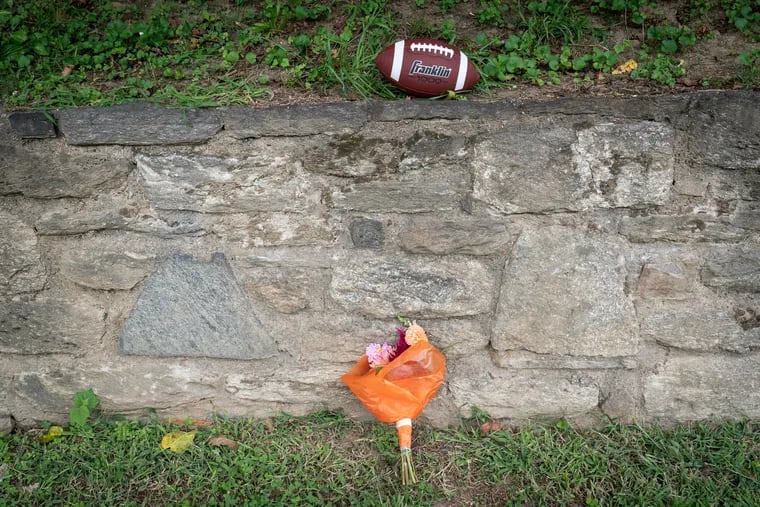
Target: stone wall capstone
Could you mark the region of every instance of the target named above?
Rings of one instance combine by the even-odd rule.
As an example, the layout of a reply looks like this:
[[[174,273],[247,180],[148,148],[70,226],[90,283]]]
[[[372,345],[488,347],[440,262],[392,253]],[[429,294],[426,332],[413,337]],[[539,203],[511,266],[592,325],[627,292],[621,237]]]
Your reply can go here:
[[[447,381],[421,417],[435,426],[451,425],[477,408],[509,423],[565,417],[584,425],[607,418],[667,423],[760,416],[760,114],[760,93],[748,91],[623,98],[572,98],[538,101],[378,101],[251,108],[180,109],[141,104],[55,111],[56,125],[34,112],[0,112],[0,431],[67,419],[73,393],[93,387],[105,410],[134,416],[151,409],[170,417],[257,416],[341,408],[354,417],[370,417],[338,379],[373,341],[393,340],[397,314],[418,320],[448,357]]]

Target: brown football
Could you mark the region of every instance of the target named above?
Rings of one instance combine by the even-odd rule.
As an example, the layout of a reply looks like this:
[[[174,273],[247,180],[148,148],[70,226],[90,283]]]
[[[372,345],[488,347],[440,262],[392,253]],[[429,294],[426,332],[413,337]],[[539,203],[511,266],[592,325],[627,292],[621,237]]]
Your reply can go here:
[[[438,40],[417,38],[400,40],[382,50],[375,60],[376,65],[383,76],[397,87],[410,95],[421,97],[431,97],[438,96],[450,91],[459,92],[471,89],[480,78],[478,71],[466,55],[457,48]]]

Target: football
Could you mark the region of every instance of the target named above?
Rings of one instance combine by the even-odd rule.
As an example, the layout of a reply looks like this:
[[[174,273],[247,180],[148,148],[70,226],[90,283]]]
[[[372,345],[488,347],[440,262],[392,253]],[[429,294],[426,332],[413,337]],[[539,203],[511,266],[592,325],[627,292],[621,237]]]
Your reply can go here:
[[[459,92],[471,89],[480,78],[478,71],[465,54],[458,49],[440,40],[416,38],[400,40],[382,50],[376,58],[375,63],[382,75],[399,89],[411,95],[419,97],[432,97],[441,95],[449,91]]]

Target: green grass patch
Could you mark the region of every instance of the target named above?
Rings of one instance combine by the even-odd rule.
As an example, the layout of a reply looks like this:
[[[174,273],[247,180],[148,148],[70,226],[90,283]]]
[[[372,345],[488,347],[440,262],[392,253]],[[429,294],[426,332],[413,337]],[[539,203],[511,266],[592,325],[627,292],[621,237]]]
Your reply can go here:
[[[150,421],[94,419],[91,425],[75,425],[44,445],[39,438],[46,430],[0,436],[0,505],[406,505],[713,505],[760,505],[760,424],[748,421],[672,427],[611,424],[597,429],[577,429],[563,421],[553,425],[527,425],[517,429],[499,429],[484,434],[479,428],[482,419],[465,421],[456,429],[435,429],[421,425],[415,429],[413,454],[420,482],[413,486],[401,486],[395,429],[390,425],[356,422],[337,412],[320,412],[304,417],[283,416],[265,420],[218,419],[210,427],[191,421],[179,425]],[[191,448],[177,454],[161,447],[162,438],[169,432],[197,429]],[[215,437],[223,437],[236,446],[215,444]]]
[[[610,73],[616,66],[632,57],[640,61],[642,69],[637,74],[618,77],[675,86],[682,57],[717,30],[736,33],[746,41],[760,41],[760,8],[755,0],[700,0],[685,11],[685,24],[675,26],[663,14],[657,2],[606,0],[575,2],[568,0],[525,1],[521,0],[373,0],[349,1],[278,0],[221,2],[164,0],[143,3],[84,0],[0,0],[0,107],[50,108],[83,105],[101,105],[140,100],[187,106],[245,104],[274,97],[285,90],[351,98],[404,96],[383,81],[373,62],[381,49],[401,37],[424,36],[448,40],[469,54],[484,76],[476,91],[482,92],[523,82],[541,86],[559,84],[564,76],[573,81]],[[741,62],[741,74],[722,77],[725,86],[756,87],[757,58],[745,56]],[[621,25],[637,42],[618,38]]]

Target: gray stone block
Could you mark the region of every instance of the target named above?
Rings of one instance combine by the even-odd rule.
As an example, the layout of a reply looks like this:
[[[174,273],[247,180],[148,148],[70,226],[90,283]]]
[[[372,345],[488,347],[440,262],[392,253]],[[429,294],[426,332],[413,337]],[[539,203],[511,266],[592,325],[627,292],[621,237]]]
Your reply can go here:
[[[30,150],[25,148],[0,144],[0,195],[21,194],[27,197],[40,198],[89,197],[122,184],[132,169],[128,161],[114,154],[106,156],[95,154],[69,155],[65,153],[54,153]]]
[[[131,290],[147,276],[154,266],[155,256],[132,252],[124,250],[112,251],[90,248],[64,252],[61,262],[61,275],[79,285],[88,288],[99,290]]]
[[[526,117],[535,117],[565,115],[582,120],[594,117],[599,117],[628,120],[633,119],[662,122],[670,122],[673,118],[681,115],[686,107],[683,93],[676,95],[661,95],[657,96],[645,95],[634,97],[605,97],[599,100],[585,96],[572,96],[546,100],[537,100],[515,101],[519,114]]]
[[[695,214],[691,215],[655,215],[635,217],[626,217],[621,221],[620,233],[626,237],[629,241],[639,243],[648,243],[660,241],[683,243],[694,241],[699,242],[716,242],[737,243],[747,238],[749,232],[741,228],[717,221],[713,218],[705,215]]]
[[[273,356],[277,353],[277,347],[273,339],[257,319],[245,294],[223,254],[217,252],[211,262],[199,262],[189,256],[178,255],[164,261],[147,281],[141,294],[121,332],[120,341],[120,351],[125,354],[161,356],[187,356],[241,359],[260,359]]]
[[[168,108],[146,103],[130,103],[106,107],[87,107],[67,109],[57,112],[59,129],[69,144],[76,145],[102,145],[106,144],[129,145],[190,144],[205,142],[222,129],[222,123],[218,111],[211,109]]]
[[[652,374],[645,378],[643,385],[646,416],[667,421],[683,422],[703,420],[734,419],[752,419],[760,417],[760,384],[757,372],[760,371],[760,353],[740,356],[726,355],[685,354],[670,354]]]
[[[0,352],[29,355],[59,353],[76,353],[83,345],[96,342],[103,336],[105,327],[105,315],[104,310],[82,297],[70,301],[62,298],[42,297],[33,301],[0,303]]]
[[[448,376],[457,380],[448,384],[456,405],[462,409],[476,407],[487,412],[492,418],[522,420],[530,418],[571,418],[597,411],[600,400],[600,390],[596,382],[584,380],[582,375],[572,371],[522,370],[498,368],[493,366],[487,353],[479,352],[457,361],[450,362]]]
[[[512,102],[484,103],[475,102],[453,101],[409,100],[405,101],[371,101],[366,104],[370,120],[380,122],[398,122],[406,120],[436,120],[501,119],[519,114],[519,106]]]
[[[9,295],[41,291],[44,287],[47,276],[41,262],[37,238],[33,228],[14,215],[0,211],[0,295]]]
[[[690,101],[688,114],[684,116],[685,141],[684,156],[690,161],[690,165],[709,166],[727,169],[742,169],[757,170],[760,166],[760,103],[755,92],[735,92],[731,93],[695,94]]]
[[[566,209],[577,209],[579,201],[588,186],[587,182],[582,181],[580,175],[574,173],[571,146],[577,139],[576,133],[572,128],[550,124],[542,127],[513,124],[501,130],[483,136],[474,145],[472,163],[474,178],[473,197],[487,203],[505,213],[538,212]]]
[[[305,136],[319,134],[352,134],[359,130],[367,121],[367,114],[362,103],[344,103],[312,104],[296,106],[278,106],[267,108],[231,107],[226,109],[223,114],[225,130],[238,139],[253,138],[265,136]]]
[[[667,125],[653,122],[626,122],[618,124],[601,124],[582,128],[571,125],[553,124],[539,126],[512,124],[478,141],[474,148],[473,167],[475,176],[473,196],[506,213],[544,212],[570,210],[578,211],[596,207],[643,207],[667,203],[673,178],[673,129]]]
[[[729,248],[723,246],[716,248],[709,254],[701,271],[702,282],[707,286],[727,290],[739,292],[760,293],[760,247],[756,243],[737,246]]]
[[[736,353],[745,353],[760,347],[760,329],[743,329],[742,324],[738,319],[735,306],[714,297],[699,297],[692,293],[688,299],[659,301],[655,300],[640,301],[635,304],[640,325],[640,339],[669,347],[702,352],[717,352],[724,351]]]
[[[368,213],[392,212],[409,213],[457,210],[461,208],[466,190],[463,183],[458,181],[448,182],[439,182],[432,179],[424,183],[413,181],[381,180],[354,184],[333,192],[332,198],[335,208]]]
[[[329,283],[329,270],[314,267],[306,268],[300,268],[289,265],[278,267],[246,267],[244,263],[235,262],[233,264],[241,284],[254,301],[261,305],[272,308],[283,314],[294,314],[307,309],[313,309],[320,310],[324,305],[323,301],[325,296],[326,288]],[[281,335],[282,333],[270,331],[274,334]]]
[[[223,241],[239,244],[245,247],[303,246],[332,245],[340,233],[337,226],[333,225],[331,220],[315,213],[276,213],[270,213],[215,215],[203,215],[203,221],[205,229]]]
[[[55,126],[45,114],[40,112],[16,112],[10,114],[8,117],[11,127],[18,136],[24,139],[39,139],[52,138],[56,137]]]
[[[360,248],[382,248],[385,238],[384,230],[382,222],[376,220],[364,219],[358,219],[351,222],[349,229],[352,242],[355,247]]]
[[[351,178],[372,176],[376,174],[394,172],[398,167],[403,150],[400,141],[394,139],[370,138],[358,135],[335,136],[327,142],[317,143],[304,151],[303,156],[304,168],[310,172]]]
[[[76,380],[76,376],[69,371],[54,370],[39,372],[25,372],[14,377],[11,386],[13,394],[23,399],[35,407],[34,412],[45,414],[45,416],[55,414],[65,414],[71,408],[71,394],[80,390],[80,386]],[[20,415],[23,420],[23,406]]]
[[[334,268],[330,289],[331,297],[348,311],[358,311],[363,314],[381,318],[401,314],[419,318],[475,315],[489,312],[494,286],[494,275],[485,263],[475,259],[460,257],[448,258],[424,257],[386,257],[367,255],[353,255],[349,260],[341,258]]]
[[[8,434],[12,432],[15,426],[14,419],[10,414],[4,413],[0,411],[0,435],[4,435]],[[0,479],[2,479],[2,475],[0,472]]]
[[[466,357],[476,352],[488,349],[490,342],[489,329],[483,319],[455,318],[418,321],[424,328],[431,342],[443,351],[449,360],[460,357]]]
[[[164,210],[186,210],[207,213],[226,213],[266,211],[303,211],[309,198],[320,193],[308,179],[295,168],[289,167],[286,158],[264,153],[243,159],[191,155],[137,156],[136,161],[142,185],[152,206]]]
[[[503,221],[487,217],[472,217],[464,215],[453,217],[445,217],[427,215],[412,215],[401,219],[398,228],[398,241],[402,249],[411,253],[416,253],[442,255],[489,255],[497,253],[506,253],[514,237],[508,230]]]
[[[732,220],[732,224],[737,227],[743,228],[755,231],[760,231],[760,183],[755,197],[756,201],[743,201],[739,202]]]
[[[214,362],[191,362],[132,356],[100,357],[90,362],[87,357],[78,358],[75,370],[70,363],[55,365],[47,362],[42,368],[33,366],[21,367],[13,379],[9,391],[17,401],[13,414],[20,426],[38,425],[41,420],[45,419],[55,422],[68,423],[73,393],[92,388],[101,400],[100,408],[105,412],[139,416],[149,411],[162,417],[167,416],[184,418],[189,416],[208,417],[209,405],[208,400],[219,394],[215,384],[221,376],[210,367]],[[220,372],[228,365],[229,361],[215,361]]]
[[[694,262],[686,262],[676,258],[672,259],[668,258],[660,261],[655,261],[644,264],[636,281],[635,294],[642,299],[690,299],[694,293],[699,291],[698,280],[699,276],[698,269]]]
[[[114,196],[102,195],[95,201],[88,201],[83,205],[74,207],[67,203],[47,207],[35,224],[36,231],[40,236],[59,235],[77,235],[89,232],[117,230],[148,233],[161,237],[170,237],[180,235],[192,235],[202,233],[203,229],[198,213],[175,211],[156,212],[156,210],[144,209],[122,196]]]
[[[576,173],[592,184],[593,191],[585,196],[588,205],[604,207],[642,207],[665,204],[669,200],[674,171],[674,129],[663,122],[639,122],[601,123],[578,131],[578,141],[572,148]]]
[[[494,323],[492,345],[496,350],[525,350],[538,353],[585,356],[629,356],[638,353],[638,328],[632,303],[624,289],[626,276],[624,253],[627,245],[616,236],[584,233],[568,227],[552,226],[546,228],[527,230],[521,234],[506,265]]]
[[[505,352],[495,352],[491,356],[495,365],[501,368],[512,369],[553,370],[591,370],[624,369],[633,370],[639,365],[635,357],[598,357],[564,356],[549,354],[540,354],[524,351],[507,351]]]

